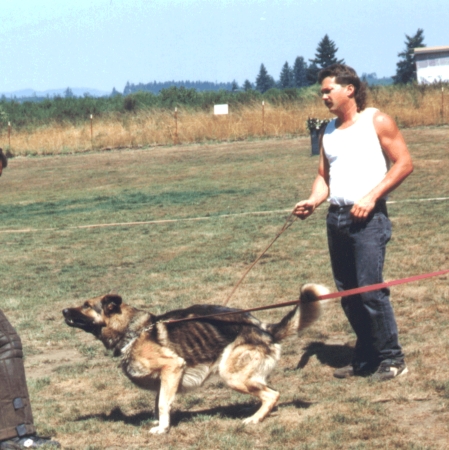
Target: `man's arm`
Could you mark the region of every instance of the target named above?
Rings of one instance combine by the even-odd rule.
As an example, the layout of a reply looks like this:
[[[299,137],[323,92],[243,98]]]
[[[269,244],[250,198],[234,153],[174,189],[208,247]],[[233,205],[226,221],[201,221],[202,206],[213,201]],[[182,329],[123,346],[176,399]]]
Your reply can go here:
[[[329,167],[328,162],[324,154],[324,151],[322,143],[322,133],[320,139],[320,156],[318,174],[312,186],[312,191],[308,199],[301,201],[295,205],[293,212],[296,216],[303,220],[310,216],[320,204],[324,202],[329,197]]]
[[[392,165],[383,180],[370,192],[364,197],[354,204],[351,213],[355,220],[365,220],[374,208],[377,200],[381,198],[398,187],[413,171],[413,165],[411,157],[403,137],[394,120],[389,116],[379,111],[374,116],[374,126],[382,148],[387,158],[391,161]]]

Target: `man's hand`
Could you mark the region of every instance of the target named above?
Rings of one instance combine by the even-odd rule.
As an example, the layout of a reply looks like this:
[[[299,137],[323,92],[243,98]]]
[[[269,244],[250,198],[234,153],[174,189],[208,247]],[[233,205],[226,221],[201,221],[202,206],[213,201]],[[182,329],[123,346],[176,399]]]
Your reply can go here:
[[[296,204],[293,213],[295,215],[302,220],[306,219],[308,217],[313,213],[316,208],[316,203],[309,199],[300,202]]]
[[[354,222],[361,222],[365,221],[376,206],[376,202],[370,198],[364,197],[354,204],[350,212]]]

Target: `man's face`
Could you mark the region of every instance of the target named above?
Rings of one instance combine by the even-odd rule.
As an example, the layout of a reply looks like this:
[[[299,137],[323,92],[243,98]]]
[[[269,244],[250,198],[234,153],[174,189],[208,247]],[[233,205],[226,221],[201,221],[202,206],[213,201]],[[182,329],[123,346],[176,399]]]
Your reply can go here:
[[[345,106],[351,97],[354,89],[352,85],[343,86],[335,82],[335,77],[326,77],[321,84],[321,89],[322,99],[325,105],[331,113],[336,113],[341,110],[341,108]]]

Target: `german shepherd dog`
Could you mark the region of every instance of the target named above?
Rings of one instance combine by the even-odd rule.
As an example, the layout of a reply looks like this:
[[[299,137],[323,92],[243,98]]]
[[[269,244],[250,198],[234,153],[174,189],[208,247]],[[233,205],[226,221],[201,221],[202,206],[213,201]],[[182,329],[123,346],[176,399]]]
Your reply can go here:
[[[280,358],[280,341],[297,333],[313,323],[320,314],[320,302],[316,300],[318,296],[327,293],[327,289],[319,285],[307,284],[302,287],[299,304],[277,324],[263,323],[250,314],[240,310],[213,305],[197,305],[156,316],[123,303],[120,295],[110,294],[88,300],[78,307],[63,309],[66,324],[91,333],[104,344],[107,349],[112,349],[115,356],[120,356],[123,373],[137,386],[157,392],[155,414],[159,420],[150,432],[156,434],[168,432],[170,427],[170,410],[177,392],[202,385],[211,374],[218,374],[231,389],[260,398],[261,406],[252,416],[244,420],[244,424],[260,423],[270,412],[278,401],[279,393],[267,386],[266,379]],[[169,322],[189,317],[188,321]],[[210,316],[224,313],[231,313],[227,315]]]

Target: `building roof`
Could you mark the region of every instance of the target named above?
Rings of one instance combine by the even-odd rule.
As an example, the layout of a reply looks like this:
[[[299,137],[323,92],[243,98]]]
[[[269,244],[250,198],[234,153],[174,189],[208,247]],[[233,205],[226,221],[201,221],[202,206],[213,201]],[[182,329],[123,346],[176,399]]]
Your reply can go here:
[[[448,52],[449,50],[449,46],[438,46],[434,47],[426,47],[414,48],[414,53],[417,54],[436,53],[444,52]]]

